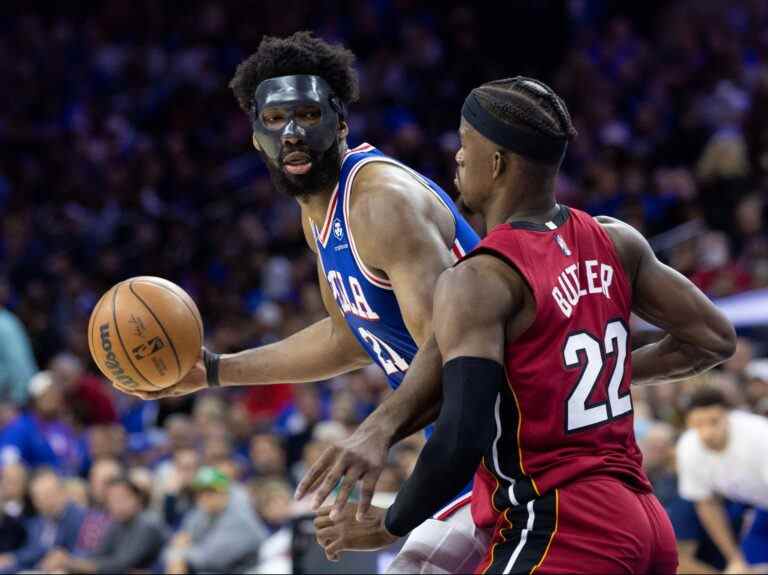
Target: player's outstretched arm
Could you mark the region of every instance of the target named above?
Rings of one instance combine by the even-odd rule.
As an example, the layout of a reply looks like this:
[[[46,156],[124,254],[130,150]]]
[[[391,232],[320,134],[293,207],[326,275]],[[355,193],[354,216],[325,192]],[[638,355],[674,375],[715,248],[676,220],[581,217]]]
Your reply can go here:
[[[609,218],[599,218],[613,240],[633,285],[633,310],[638,316],[666,332],[661,340],[635,350],[632,356],[633,384],[646,384],[687,378],[710,369],[729,358],[734,353],[736,341],[734,328],[720,310],[691,282],[681,274],[659,261],[645,238],[631,226]]]
[[[218,368],[220,385],[225,386],[312,382],[329,378],[368,365],[371,361],[348,327],[333,298],[326,280],[318,266],[318,277],[322,299],[329,316],[280,341],[264,346],[221,356]],[[173,386],[156,392],[135,392],[123,389],[146,400],[189,394],[208,387],[206,367],[202,357],[197,364],[183,380]]]
[[[523,284],[511,269],[493,256],[479,254],[441,275],[436,292],[433,317],[436,340],[443,360],[442,376],[443,388],[442,404],[434,432],[424,447],[411,477],[405,482],[392,506],[386,511],[374,507],[364,522],[356,522],[351,512],[331,520],[327,509],[320,511],[316,521],[317,537],[330,558],[337,558],[340,551],[352,549],[371,549],[390,543],[394,538],[405,535],[451,501],[472,478],[494,435],[494,407],[499,393],[506,384],[503,362],[506,324],[523,302]]]

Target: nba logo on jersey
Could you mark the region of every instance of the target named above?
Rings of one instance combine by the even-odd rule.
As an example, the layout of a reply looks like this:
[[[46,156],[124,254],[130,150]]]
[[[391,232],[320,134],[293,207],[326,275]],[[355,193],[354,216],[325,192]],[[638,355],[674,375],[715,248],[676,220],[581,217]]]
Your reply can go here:
[[[565,241],[560,234],[556,234],[555,239],[558,245],[565,256],[571,256],[572,253]]]
[[[338,218],[334,220],[333,225],[333,233],[337,240],[342,240],[344,234],[343,233],[343,229],[340,221]]]

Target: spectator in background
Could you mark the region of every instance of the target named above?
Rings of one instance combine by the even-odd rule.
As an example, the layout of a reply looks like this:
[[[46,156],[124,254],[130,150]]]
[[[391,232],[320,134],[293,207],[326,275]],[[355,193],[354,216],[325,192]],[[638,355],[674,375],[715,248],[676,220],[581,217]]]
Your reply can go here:
[[[283,438],[289,467],[301,459],[305,445],[312,439],[314,427],[322,420],[327,416],[317,386],[312,384],[303,384],[295,387],[293,404],[287,408],[278,416],[275,426],[275,432]]]
[[[668,501],[677,496],[677,484],[675,468],[675,429],[666,422],[654,422],[638,441],[639,446],[643,455],[643,467],[653,487],[655,494],[664,506]]]
[[[216,435],[222,427],[226,427],[226,419],[227,409],[222,399],[217,396],[207,395],[200,398],[195,404],[193,412],[193,421],[196,432],[203,440],[207,439],[209,435]]]
[[[290,484],[283,480],[275,478],[269,479],[256,479],[251,484],[250,489],[254,508],[270,533],[274,533],[286,526],[294,516],[294,506],[293,490]]]
[[[235,473],[234,477],[239,478],[244,470],[248,465],[248,460],[235,452],[231,435],[225,424],[216,424],[209,427],[203,445],[202,456],[203,454],[203,463],[208,466],[215,467],[219,466],[223,464],[235,466]]]
[[[89,428],[87,439],[87,456],[90,461],[96,461],[102,459],[114,459],[121,462],[124,461],[126,453],[126,433],[122,426],[116,424],[114,425],[100,425]]]
[[[238,485],[232,483],[227,476],[212,467],[203,467],[198,472],[193,484],[196,495],[196,506],[184,520],[181,531],[173,540],[166,556],[166,569],[167,573],[214,572],[243,573],[257,563],[259,546],[267,536],[266,528],[255,514],[246,491]]]
[[[250,488],[254,506],[258,515],[264,522],[270,534],[260,547],[257,568],[251,572],[258,573],[291,573],[293,567],[291,554],[292,536],[290,523],[292,519],[300,514],[301,503],[294,500],[291,486],[285,480],[274,479],[257,479],[253,481]]]
[[[355,396],[351,391],[345,390],[339,390],[334,393],[331,402],[330,415],[331,413],[331,421],[338,423],[341,427],[345,435],[350,435],[357,427],[362,419],[363,414],[358,411],[358,407]]]
[[[302,458],[290,468],[290,473],[294,484],[298,484],[305,473],[319,458],[327,448],[332,445],[331,440],[327,439],[313,439],[305,444],[303,449]]]
[[[768,359],[758,359],[750,362],[746,367],[744,371],[744,391],[749,407],[756,413],[768,418]]]
[[[151,465],[156,466],[156,471],[161,480],[168,468],[172,467],[174,455],[178,450],[196,448],[200,435],[192,420],[185,414],[176,413],[168,416],[164,422],[162,440],[149,456],[148,460]]]
[[[181,448],[176,451],[172,461],[169,465],[160,488],[159,496],[161,503],[165,523],[174,531],[179,528],[184,517],[193,509],[195,502],[195,495],[192,485],[200,465],[200,457],[194,449]]]
[[[65,549],[57,549],[48,556],[41,566],[45,571],[62,571],[70,573],[126,573],[134,570],[147,569],[153,566],[157,560],[166,539],[165,528],[157,516],[145,510],[147,503],[146,491],[130,479],[123,476],[110,480],[107,489],[107,507],[111,521],[111,525],[98,549],[87,557],[77,558]]]
[[[12,553],[0,555],[0,569],[4,572],[13,572],[37,567],[50,551],[57,549],[63,549],[69,552],[74,551],[86,511],[68,500],[63,481],[52,469],[42,469],[35,474],[30,483],[30,491],[33,504],[37,514],[27,522],[27,542],[22,548]]]
[[[254,426],[251,420],[251,416],[245,404],[241,398],[237,398],[241,400],[231,404],[228,411],[228,419],[227,426],[231,437],[231,441],[235,455],[239,461],[247,466],[247,462],[249,455],[250,443],[254,433]]]
[[[67,474],[77,474],[82,468],[84,460],[84,447],[76,433],[63,417],[66,410],[62,388],[55,384],[50,371],[41,371],[30,380],[29,391],[32,405],[29,410],[21,414],[0,432],[0,446],[3,462],[22,460],[31,467],[44,465],[56,468]]]
[[[249,455],[253,475],[260,478],[269,477],[285,477],[287,474],[287,467],[286,454],[279,437],[272,434],[262,432],[251,437]]]
[[[24,522],[27,518],[28,511],[26,490],[27,474],[26,468],[19,464],[10,464],[3,467],[0,471],[0,554],[16,551],[23,546],[26,541],[26,533]]]
[[[14,313],[6,308],[10,293],[10,288],[5,278],[0,278],[0,401],[10,401],[19,406],[25,405],[28,394],[28,385],[31,378],[38,370],[28,335],[24,326]]]
[[[768,459],[764,456],[768,441],[768,419],[750,413],[732,410],[723,393],[718,388],[703,386],[696,390],[691,397],[686,412],[687,430],[678,441],[677,450],[680,496],[693,502],[702,525],[727,561],[727,571],[734,573],[749,571],[749,564],[768,563]],[[752,505],[757,511],[751,528],[740,543],[731,526],[722,497]]]
[[[89,486],[90,502],[78,539],[75,551],[75,555],[86,555],[92,553],[101,546],[103,540],[111,524],[111,520],[106,508],[106,502],[107,488],[111,482],[122,475],[122,467],[116,459],[100,459],[92,465],[89,474]]]
[[[32,506],[28,491],[28,472],[26,467],[20,463],[6,464],[1,468],[0,479],[0,501],[4,512],[11,516],[24,521],[34,514],[34,510]]]
[[[75,424],[82,427],[94,425],[107,425],[116,423],[118,419],[116,408],[108,387],[104,380],[96,376],[85,372],[81,360],[71,353],[63,352],[55,356],[48,365],[55,385],[61,388],[64,392],[67,411]]]
[[[64,479],[64,488],[68,499],[75,504],[87,510],[89,503],[87,482],[79,477],[68,477]]]

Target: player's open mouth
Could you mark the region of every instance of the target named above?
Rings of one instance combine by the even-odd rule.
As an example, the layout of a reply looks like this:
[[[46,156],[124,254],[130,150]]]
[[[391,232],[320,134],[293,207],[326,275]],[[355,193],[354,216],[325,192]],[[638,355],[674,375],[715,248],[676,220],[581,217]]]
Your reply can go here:
[[[283,167],[286,172],[293,175],[299,175],[308,173],[312,166],[311,158],[307,154],[300,152],[292,152],[287,154],[283,160]]]

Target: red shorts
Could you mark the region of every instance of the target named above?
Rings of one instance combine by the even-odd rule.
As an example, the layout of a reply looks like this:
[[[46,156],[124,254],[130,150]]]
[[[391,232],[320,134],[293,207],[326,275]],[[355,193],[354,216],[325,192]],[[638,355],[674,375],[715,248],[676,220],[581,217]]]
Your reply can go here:
[[[666,512],[653,494],[634,492],[618,481],[610,478],[590,478],[573,483],[519,506],[506,509],[499,516],[488,552],[478,568],[476,573],[547,574],[675,574],[677,569],[677,553],[674,532]]]

